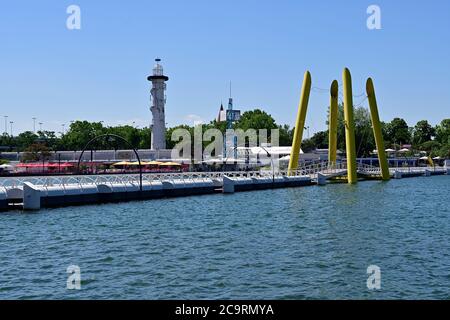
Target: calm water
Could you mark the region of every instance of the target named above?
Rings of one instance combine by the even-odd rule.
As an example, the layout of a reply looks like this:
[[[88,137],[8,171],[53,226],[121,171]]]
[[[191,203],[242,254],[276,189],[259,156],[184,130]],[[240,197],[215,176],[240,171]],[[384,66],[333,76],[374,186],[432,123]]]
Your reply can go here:
[[[354,187],[345,184],[238,193],[231,195],[216,195],[45,210],[32,214],[9,213],[0,215],[0,298],[89,299],[163,299],[174,298],[203,299],[250,299],[359,298],[368,299],[391,298],[450,299],[450,207],[449,202],[450,176],[427,177],[379,182],[363,182]],[[81,290],[66,290],[66,270],[69,265],[81,266]],[[368,265],[378,265],[381,269],[381,291],[369,291],[366,286]]]

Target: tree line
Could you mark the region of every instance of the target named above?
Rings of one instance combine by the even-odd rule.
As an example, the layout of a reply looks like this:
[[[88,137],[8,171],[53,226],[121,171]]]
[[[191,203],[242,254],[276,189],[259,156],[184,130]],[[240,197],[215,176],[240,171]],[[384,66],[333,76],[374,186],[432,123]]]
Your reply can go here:
[[[444,119],[437,125],[433,127],[427,120],[420,120],[411,128],[403,118],[395,118],[391,121],[381,123],[383,137],[385,142],[385,147],[400,150],[406,145],[410,145],[410,155],[416,154],[420,151],[426,151],[428,155],[446,158],[450,158],[450,119]],[[354,110],[355,132],[355,141],[358,157],[368,157],[376,148],[369,110],[363,107],[356,107]],[[328,130],[315,133],[311,138],[303,141],[302,146],[303,151],[307,152],[317,148],[328,148]],[[343,105],[340,104],[338,110],[338,149],[345,152],[345,135],[344,114]]]
[[[102,134],[114,134],[123,137],[136,149],[149,149],[151,141],[151,129],[147,127],[143,128],[137,128],[129,125],[119,126],[104,126],[102,122],[74,121],[63,135],[58,136],[52,131],[39,131],[35,133],[28,131],[23,132],[16,136],[4,134],[0,137],[0,145],[3,151],[49,152],[58,150],[65,151],[82,150],[90,140]],[[389,122],[382,122],[382,129],[386,148],[400,149],[405,144],[412,145],[412,152],[419,151],[424,151],[433,156],[450,157],[450,119],[444,119],[441,123],[434,127],[429,124],[427,120],[421,120],[411,128],[404,119],[396,118]],[[269,114],[259,109],[243,112],[239,121],[235,122],[232,128],[245,130],[252,129],[258,130],[267,129],[270,136],[270,129],[279,129],[279,146],[291,146],[293,137],[294,129],[287,125],[277,124],[274,118]],[[354,111],[356,148],[359,157],[369,156],[376,147],[373,135],[370,114],[366,108],[356,107]],[[328,130],[315,133],[311,138],[302,140],[302,148],[305,153],[317,149],[328,149]],[[128,145],[118,140],[99,139],[89,147],[96,149],[129,149]],[[343,106],[339,104],[338,121],[338,149],[345,152],[345,131]],[[167,129],[166,136],[167,148],[172,148],[177,142],[171,140],[172,133],[175,129],[182,128],[187,129],[193,137],[194,127],[186,125],[179,125]],[[225,133],[227,123],[214,121],[202,125],[204,131],[210,128],[215,128]]]

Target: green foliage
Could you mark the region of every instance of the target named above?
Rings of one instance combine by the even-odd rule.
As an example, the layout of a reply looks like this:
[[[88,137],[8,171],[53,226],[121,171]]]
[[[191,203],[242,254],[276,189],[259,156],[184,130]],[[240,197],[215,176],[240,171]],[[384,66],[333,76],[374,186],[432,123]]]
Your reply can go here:
[[[247,111],[242,114],[240,120],[235,124],[235,128],[241,129],[245,131],[249,129],[253,129],[258,130],[263,129],[267,129],[270,134],[270,129],[275,129],[278,127],[273,117],[260,109],[256,109],[251,111]]]
[[[145,128],[138,130],[139,136],[139,144],[138,148],[141,149],[150,149],[151,147],[151,130],[149,127],[145,127]]]
[[[7,147],[4,151],[25,151],[30,159],[39,158],[44,153],[54,150],[82,150],[90,140],[102,134],[113,134],[121,136],[131,143],[134,148],[145,149],[150,148],[151,138],[151,129],[147,127],[142,129],[127,125],[111,127],[106,127],[100,122],[74,121],[64,135],[57,137],[54,131],[39,131],[35,134],[29,130],[14,137],[7,134],[0,135],[0,146]],[[386,147],[401,148],[401,144],[413,143],[413,150],[424,150],[435,156],[450,157],[450,119],[444,119],[440,124],[433,128],[426,120],[419,121],[413,128],[409,128],[405,120],[400,118],[396,118],[389,122],[382,122],[381,126]],[[267,129],[271,142],[270,129],[279,129],[279,142],[281,146],[292,146],[294,129],[286,125],[278,125],[271,115],[259,109],[243,112],[240,120],[235,123],[233,129],[251,130]],[[367,109],[358,106],[354,111],[356,148],[358,157],[369,156],[372,150],[376,148],[373,135],[370,114]],[[315,133],[311,138],[302,140],[301,148],[305,153],[317,149],[328,148],[328,130]],[[94,149],[129,149],[129,145],[118,139],[99,139],[90,146]],[[343,106],[339,104],[338,113],[338,149],[345,151],[345,130]],[[175,129],[182,128],[188,130],[192,142],[194,135],[194,127],[186,125],[178,125],[167,130],[166,135],[167,148],[172,148],[180,141],[172,141],[171,136]],[[226,122],[218,122],[214,120],[209,123],[202,125],[202,133],[211,128],[219,129],[222,133],[226,133]],[[212,141],[204,141],[203,146],[209,145]]]
[[[215,118],[213,121],[212,120],[208,126],[208,128],[214,128],[219,130],[224,134],[226,132],[226,128],[227,124],[226,122],[217,122],[217,121]]]
[[[292,143],[292,138],[293,132],[288,125],[281,126],[277,125],[273,117],[265,112],[258,109],[255,110],[244,112],[241,116],[240,120],[233,125],[233,129],[240,129],[244,131],[251,129],[258,130],[263,129],[267,129],[268,137],[270,142],[270,129],[280,129],[280,134],[279,141],[280,145],[285,145],[290,146]],[[194,138],[194,127],[186,125],[179,125],[166,130],[166,145],[169,149],[174,147],[181,139],[177,141],[172,141],[172,133],[177,129],[186,129],[189,133],[193,142]],[[207,124],[202,125],[202,133],[209,129],[217,129],[224,134],[226,133],[226,122],[218,122],[214,120]],[[212,141],[203,141],[203,147],[209,145]]]
[[[103,129],[104,134],[112,134],[117,135],[123,138],[130,143],[133,148],[139,148],[141,140],[140,130],[134,127],[129,125],[124,126],[110,127]],[[121,140],[117,139],[118,140],[112,139],[110,143],[114,149],[129,149],[130,147],[129,145]],[[106,143],[103,141],[103,147],[107,147]],[[147,138],[151,138],[150,136]]]
[[[385,129],[388,140],[386,140],[390,143],[404,144],[408,144],[412,142],[411,135],[411,133],[407,124],[405,120],[400,118],[394,118],[391,122],[387,124]]]
[[[182,138],[179,138],[179,140],[172,141],[172,135],[175,130],[180,129],[184,129],[188,131],[191,137],[191,141],[193,141],[194,133],[194,127],[191,127],[187,125],[180,125],[175,127],[169,128],[166,131],[166,148],[170,149],[174,148],[177,143],[180,142],[181,142]]]
[[[438,149],[442,146],[441,145],[439,142],[435,141],[427,141],[418,146],[418,147],[422,152],[422,150],[425,151],[430,152],[433,150]]]
[[[33,143],[28,147],[23,155],[22,160],[24,162],[28,162],[43,161],[47,160],[50,156],[51,154],[50,150],[45,144],[39,143]]]
[[[66,150],[80,150],[84,148],[90,140],[99,135],[107,133],[101,122],[76,121],[71,124],[69,129],[66,134],[62,138],[62,144]],[[101,149],[105,142],[100,140],[93,143],[92,148],[97,149]]]
[[[271,115],[259,109],[254,109],[256,110],[247,111],[242,114],[240,119],[234,124],[234,129],[241,129],[245,131],[252,129],[257,130],[267,129],[267,135],[268,141],[266,142],[271,142],[271,130],[279,128],[274,119]]]
[[[371,152],[375,149],[375,144],[371,122],[370,113],[366,108],[360,107],[354,108],[355,136],[355,143],[357,154],[357,156],[369,156]],[[337,145],[338,149],[345,152],[346,148],[345,141],[345,130],[344,111],[343,106],[341,103],[338,107],[338,116]],[[328,148],[328,139],[326,145]]]
[[[89,147],[95,149],[129,149],[130,147],[143,149],[150,148],[151,136],[151,130],[147,127],[140,129],[129,125],[110,127],[104,127],[102,122],[75,121],[77,122],[72,123],[67,133],[62,136],[61,140],[62,148],[65,150],[81,150],[87,145],[90,140],[101,135],[108,134],[112,134],[117,135],[123,138],[131,144],[131,146],[120,139],[115,139],[112,137],[94,141]]]
[[[326,131],[321,131],[314,134],[310,139],[313,144],[315,148],[321,149],[325,149],[328,148],[328,144],[329,140],[328,135],[328,130]]]
[[[10,151],[11,151],[16,148],[16,139],[7,134],[4,134],[0,136],[0,146],[3,148],[1,149],[5,148],[5,150]]]
[[[413,142],[415,145],[419,145],[425,142],[430,141],[435,134],[435,128],[433,128],[426,120],[422,120],[417,123],[413,129]]]
[[[278,126],[279,132],[279,145],[282,146],[290,146],[292,145],[294,129],[290,129],[289,125],[280,125]]]
[[[307,153],[315,150],[316,148],[316,146],[313,140],[311,139],[306,139],[302,141],[301,146],[301,150],[305,153]]]
[[[16,141],[17,146],[21,149],[26,149],[37,141],[38,137],[37,135],[30,131],[26,131],[22,133],[21,133],[17,136]]]
[[[436,141],[437,141],[443,144],[450,145],[450,119],[444,119],[440,124],[436,126],[435,131],[436,137]]]
[[[436,151],[436,154],[441,157],[449,159],[450,157],[450,144],[443,144],[440,149]]]
[[[355,143],[357,150],[357,156],[363,157],[364,156],[370,156],[370,154],[376,147],[373,132],[371,118],[368,109],[361,107],[356,108],[354,113],[355,123]]]
[[[50,148],[48,149],[55,150],[65,150],[65,149],[60,138],[57,137],[54,131],[38,131],[38,138],[36,141],[39,143],[44,144]]]

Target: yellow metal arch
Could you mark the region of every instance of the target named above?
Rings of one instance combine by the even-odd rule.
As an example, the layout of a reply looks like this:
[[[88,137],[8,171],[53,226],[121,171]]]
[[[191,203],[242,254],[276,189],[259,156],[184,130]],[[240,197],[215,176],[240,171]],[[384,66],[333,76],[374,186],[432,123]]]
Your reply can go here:
[[[369,78],[366,83],[366,90],[369,103],[372,123],[373,129],[377,150],[380,168],[381,168],[381,175],[383,180],[389,180],[390,176],[387,159],[386,157],[384,139],[383,139],[377,104],[373,82],[371,78]]]
[[[288,172],[290,174],[298,168],[299,156],[306,116],[311,87],[311,76],[309,71],[305,71],[301,94],[298,110],[293,139],[289,163]]]
[[[345,68],[343,72],[344,105],[345,130],[346,144],[347,168],[347,175],[349,184],[353,184],[357,182],[357,175],[356,152],[354,126],[353,102],[352,85],[351,75],[349,69]]]
[[[338,91],[339,87],[338,83],[335,79],[332,83],[330,90],[330,98],[329,121],[329,142],[328,159],[330,164],[335,164],[337,156],[337,135],[338,113]]]

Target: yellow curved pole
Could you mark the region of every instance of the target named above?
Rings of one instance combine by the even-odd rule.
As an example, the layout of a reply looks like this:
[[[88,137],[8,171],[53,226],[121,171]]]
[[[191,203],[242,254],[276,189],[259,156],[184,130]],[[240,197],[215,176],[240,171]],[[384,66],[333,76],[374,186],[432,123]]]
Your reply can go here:
[[[390,176],[387,159],[386,157],[384,139],[383,139],[377,104],[374,86],[371,78],[368,78],[366,84],[366,90],[368,98],[369,103],[372,122],[373,130],[374,135],[377,149],[378,157],[381,170],[381,175],[383,180],[389,180]]]
[[[337,129],[338,107],[338,83],[335,79],[332,83],[330,90],[330,99],[329,122],[329,145],[328,160],[330,164],[336,164],[337,142]]]
[[[305,71],[301,94],[296,121],[293,140],[290,157],[288,171],[289,175],[298,168],[298,163],[300,150],[305,122],[306,115],[310,93],[311,87],[311,76],[309,71]]]
[[[356,152],[354,126],[353,104],[352,85],[351,75],[349,69],[345,68],[343,72],[344,105],[345,131],[346,143],[347,165],[347,169],[348,183],[353,184],[357,182],[357,175]]]

